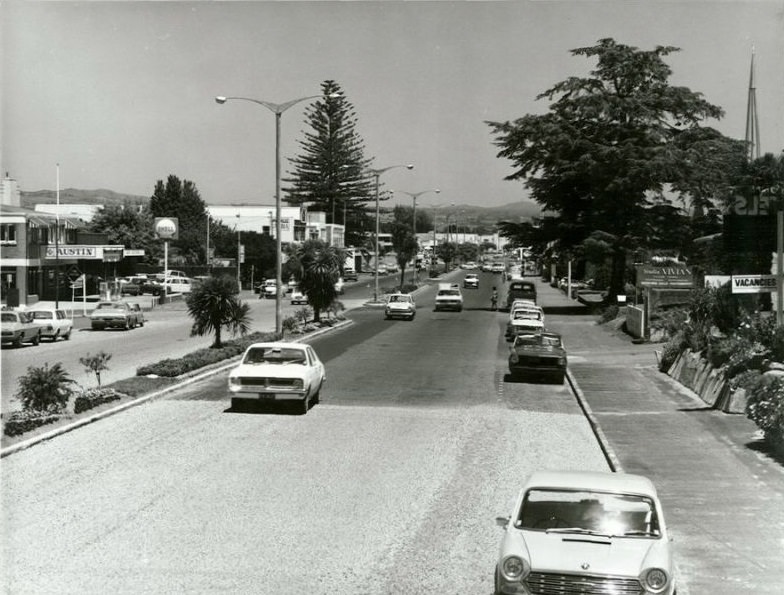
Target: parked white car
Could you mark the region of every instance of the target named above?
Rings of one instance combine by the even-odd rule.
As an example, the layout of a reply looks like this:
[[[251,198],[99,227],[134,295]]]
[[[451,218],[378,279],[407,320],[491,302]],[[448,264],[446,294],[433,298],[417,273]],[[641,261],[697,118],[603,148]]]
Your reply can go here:
[[[247,348],[239,364],[229,373],[228,386],[232,410],[239,410],[246,404],[281,401],[298,401],[301,414],[307,414],[310,402],[318,403],[320,390],[326,379],[325,369],[312,346],[303,343],[283,342],[254,343]]]
[[[56,341],[59,337],[69,341],[73,327],[73,321],[64,310],[51,308],[38,308],[34,307],[26,311],[33,323],[41,328],[41,338],[47,338]]]
[[[290,297],[290,303],[293,305],[307,305],[308,301],[306,296],[303,292],[296,288],[291,291]]]
[[[676,590],[672,549],[657,491],[649,479],[639,475],[609,472],[539,471],[530,475],[519,494],[510,516],[496,518],[496,522],[505,529],[495,570],[495,594],[522,593],[634,593],[642,595],[673,595]]]
[[[543,332],[545,328],[544,321],[544,315],[542,309],[538,307],[518,307],[510,312],[510,317],[507,325],[505,334],[508,341],[513,341],[515,336],[519,334],[529,334],[533,332]]]
[[[166,278],[163,283],[167,293],[179,293],[184,294],[191,293],[193,285],[192,279],[185,277],[180,277],[176,276]]]

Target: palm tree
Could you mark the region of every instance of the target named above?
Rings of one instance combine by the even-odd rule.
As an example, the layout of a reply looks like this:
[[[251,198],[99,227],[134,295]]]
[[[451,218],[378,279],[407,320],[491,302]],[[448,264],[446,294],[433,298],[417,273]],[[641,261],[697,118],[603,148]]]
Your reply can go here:
[[[247,335],[250,328],[250,306],[239,299],[238,289],[236,279],[229,276],[209,277],[193,288],[186,300],[188,312],[194,321],[191,330],[191,336],[201,336],[211,333],[215,333],[215,340],[210,348],[218,348],[222,347],[221,338],[221,331],[224,326],[233,334]]]
[[[346,260],[342,251],[319,240],[307,240],[297,250],[296,257],[299,261],[301,266],[300,288],[307,296],[309,304],[313,307],[315,323],[320,321],[320,312],[330,306],[337,296],[335,285],[340,273],[340,265]]]

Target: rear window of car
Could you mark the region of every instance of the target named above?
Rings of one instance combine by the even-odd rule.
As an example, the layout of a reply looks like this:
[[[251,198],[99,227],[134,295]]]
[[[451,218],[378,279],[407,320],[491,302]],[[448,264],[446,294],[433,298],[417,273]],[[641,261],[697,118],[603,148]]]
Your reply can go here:
[[[30,313],[32,318],[35,319],[53,319],[54,317],[53,313],[52,312],[42,311],[34,311]]]
[[[2,319],[1,317],[2,322],[17,322],[18,320],[17,315],[13,313],[2,313]]]
[[[522,291],[535,292],[535,285],[530,282],[512,282],[510,285],[510,290],[518,291]]]

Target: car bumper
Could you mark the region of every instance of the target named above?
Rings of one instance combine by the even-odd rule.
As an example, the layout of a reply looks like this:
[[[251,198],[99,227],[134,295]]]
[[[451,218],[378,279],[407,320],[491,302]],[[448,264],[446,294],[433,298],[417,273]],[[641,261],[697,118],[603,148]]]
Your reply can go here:
[[[99,319],[97,320],[91,320],[91,326],[95,328],[123,328],[131,324],[129,319]]]
[[[386,310],[385,313],[386,317],[391,318],[413,318],[415,315],[415,311],[407,310]]]
[[[462,302],[436,302],[435,306],[435,310],[453,310],[457,311],[462,310]]]

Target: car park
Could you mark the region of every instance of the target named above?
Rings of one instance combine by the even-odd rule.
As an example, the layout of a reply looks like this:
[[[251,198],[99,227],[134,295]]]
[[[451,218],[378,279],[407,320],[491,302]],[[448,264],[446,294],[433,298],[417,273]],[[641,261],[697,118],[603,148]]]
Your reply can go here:
[[[18,348],[28,342],[38,346],[41,336],[41,328],[33,322],[28,313],[22,311],[10,310],[3,310],[0,313],[0,334],[2,338],[2,344],[11,344]]]
[[[478,274],[474,273],[467,273],[463,280],[463,288],[479,288],[479,278]]]
[[[494,573],[494,594],[604,593],[633,593],[639,595],[673,595],[676,591],[672,547],[656,488],[648,478],[640,475],[612,472],[540,470],[530,474],[518,495],[510,516],[495,518],[504,531]]]
[[[434,311],[449,310],[461,312],[463,307],[463,297],[458,284],[443,283],[439,283],[434,305]]]
[[[565,376],[567,365],[567,353],[560,334],[549,332],[535,332],[531,333],[522,333],[515,336],[514,341],[510,349],[508,364],[510,375],[517,380],[526,377],[544,377],[552,379],[556,384],[562,384]]]
[[[238,410],[249,404],[282,401],[293,401],[297,403],[302,414],[307,413],[310,402],[318,403],[321,388],[326,379],[325,368],[312,346],[303,343],[283,342],[265,342],[251,344],[246,350],[239,364],[229,373],[228,386],[232,410]]]
[[[73,328],[73,321],[64,310],[52,308],[40,308],[34,307],[27,311],[34,325],[40,326],[41,338],[47,338],[54,342],[59,338],[69,341]]]
[[[306,295],[300,290],[295,288],[290,295],[290,303],[293,305],[307,305],[308,301]]]
[[[416,305],[412,295],[403,293],[395,293],[388,296],[385,307],[385,319],[398,318],[405,318],[409,320],[414,320],[416,313]]]
[[[118,328],[129,330],[144,325],[144,319],[143,314],[137,304],[134,306],[126,302],[120,301],[105,301],[97,303],[95,308],[90,314],[90,322],[92,330],[103,330],[109,328]]]

